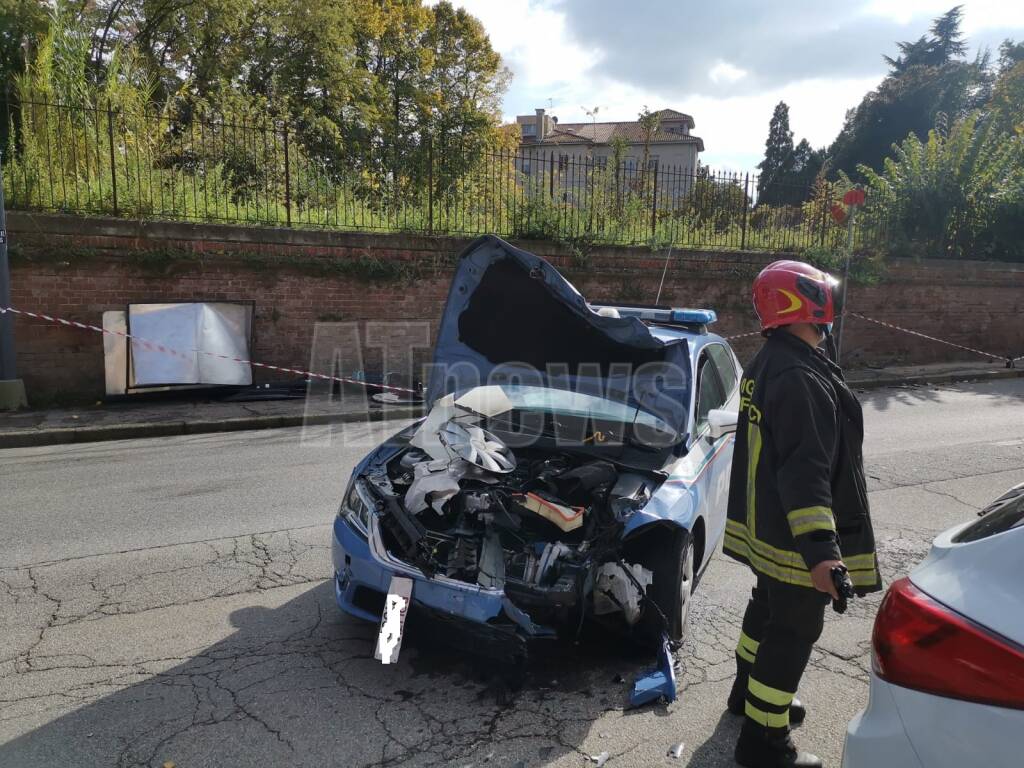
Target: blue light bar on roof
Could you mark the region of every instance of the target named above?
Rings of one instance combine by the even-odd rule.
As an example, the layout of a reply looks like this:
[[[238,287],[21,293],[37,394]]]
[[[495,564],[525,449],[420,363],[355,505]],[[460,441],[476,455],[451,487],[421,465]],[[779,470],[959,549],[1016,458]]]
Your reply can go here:
[[[707,309],[673,309],[671,315],[672,321],[680,323],[708,325],[717,321],[717,316],[714,310]]]
[[[684,325],[699,325],[704,326],[717,321],[717,314],[711,309],[675,309],[639,306],[590,305],[595,311],[606,310],[613,310],[615,314],[611,316],[628,317],[634,317],[649,323],[654,323]]]

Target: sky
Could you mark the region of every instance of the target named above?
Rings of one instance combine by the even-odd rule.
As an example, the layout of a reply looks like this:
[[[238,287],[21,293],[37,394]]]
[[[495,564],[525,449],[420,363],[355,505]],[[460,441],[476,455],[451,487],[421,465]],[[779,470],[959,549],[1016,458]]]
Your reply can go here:
[[[773,107],[782,99],[789,105],[794,141],[806,138],[816,147],[829,145],[842,126],[845,113],[882,80],[887,70],[882,54],[896,55],[895,41],[915,39],[926,33],[933,18],[950,9],[953,0],[755,0],[631,0],[452,0],[479,18],[513,77],[502,108],[506,121],[542,106],[565,123],[590,121],[586,111],[598,108],[597,120],[634,120],[643,107],[676,109],[692,115],[706,147],[700,161],[718,170],[751,171],[761,159]],[[1024,39],[1024,0],[965,0],[963,28],[973,55],[981,47],[990,46],[994,54],[1003,38]]]

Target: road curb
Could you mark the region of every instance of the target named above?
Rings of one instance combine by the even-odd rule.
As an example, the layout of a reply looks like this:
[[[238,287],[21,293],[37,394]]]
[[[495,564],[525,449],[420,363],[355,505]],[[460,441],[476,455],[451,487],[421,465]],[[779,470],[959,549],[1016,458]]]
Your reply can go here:
[[[334,414],[250,416],[215,420],[202,420],[130,423],[109,425],[0,432],[0,449],[158,437],[252,430],[260,430],[369,421],[380,421],[415,418],[424,414],[421,407],[395,407],[385,409]]]
[[[847,382],[851,389],[860,390],[867,390],[891,387],[928,385],[967,382],[981,382],[1019,378],[1024,378],[1024,369],[1001,369],[1000,370],[972,373],[956,373],[910,376],[895,378],[858,379],[854,377],[848,377]]]

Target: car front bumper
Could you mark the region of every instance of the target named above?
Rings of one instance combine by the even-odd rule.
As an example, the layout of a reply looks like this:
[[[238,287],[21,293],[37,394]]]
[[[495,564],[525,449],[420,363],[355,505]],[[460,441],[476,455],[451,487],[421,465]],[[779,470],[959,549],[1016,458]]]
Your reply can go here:
[[[384,547],[374,520],[369,531],[358,530],[343,517],[336,517],[334,525],[332,544],[336,601],[341,610],[358,618],[373,622],[378,622],[393,575],[413,579],[413,608],[418,617],[425,617],[458,630],[455,634],[479,638],[490,638],[504,648],[510,641],[510,633],[524,639],[547,639],[555,636],[554,629],[535,624],[510,602],[502,590],[488,589],[436,575],[428,579],[418,569],[393,557]]]

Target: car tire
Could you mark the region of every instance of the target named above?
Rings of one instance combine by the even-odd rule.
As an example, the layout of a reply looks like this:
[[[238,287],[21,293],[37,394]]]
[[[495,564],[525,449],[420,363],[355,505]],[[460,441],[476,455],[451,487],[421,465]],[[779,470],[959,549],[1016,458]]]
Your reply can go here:
[[[645,566],[652,571],[653,579],[648,589],[648,596],[664,616],[665,620],[653,606],[647,603],[641,618],[645,637],[654,644],[660,641],[662,632],[666,631],[670,640],[675,643],[681,642],[686,635],[694,585],[694,574],[695,568],[693,538],[685,531],[678,535],[654,538],[645,560]]]

